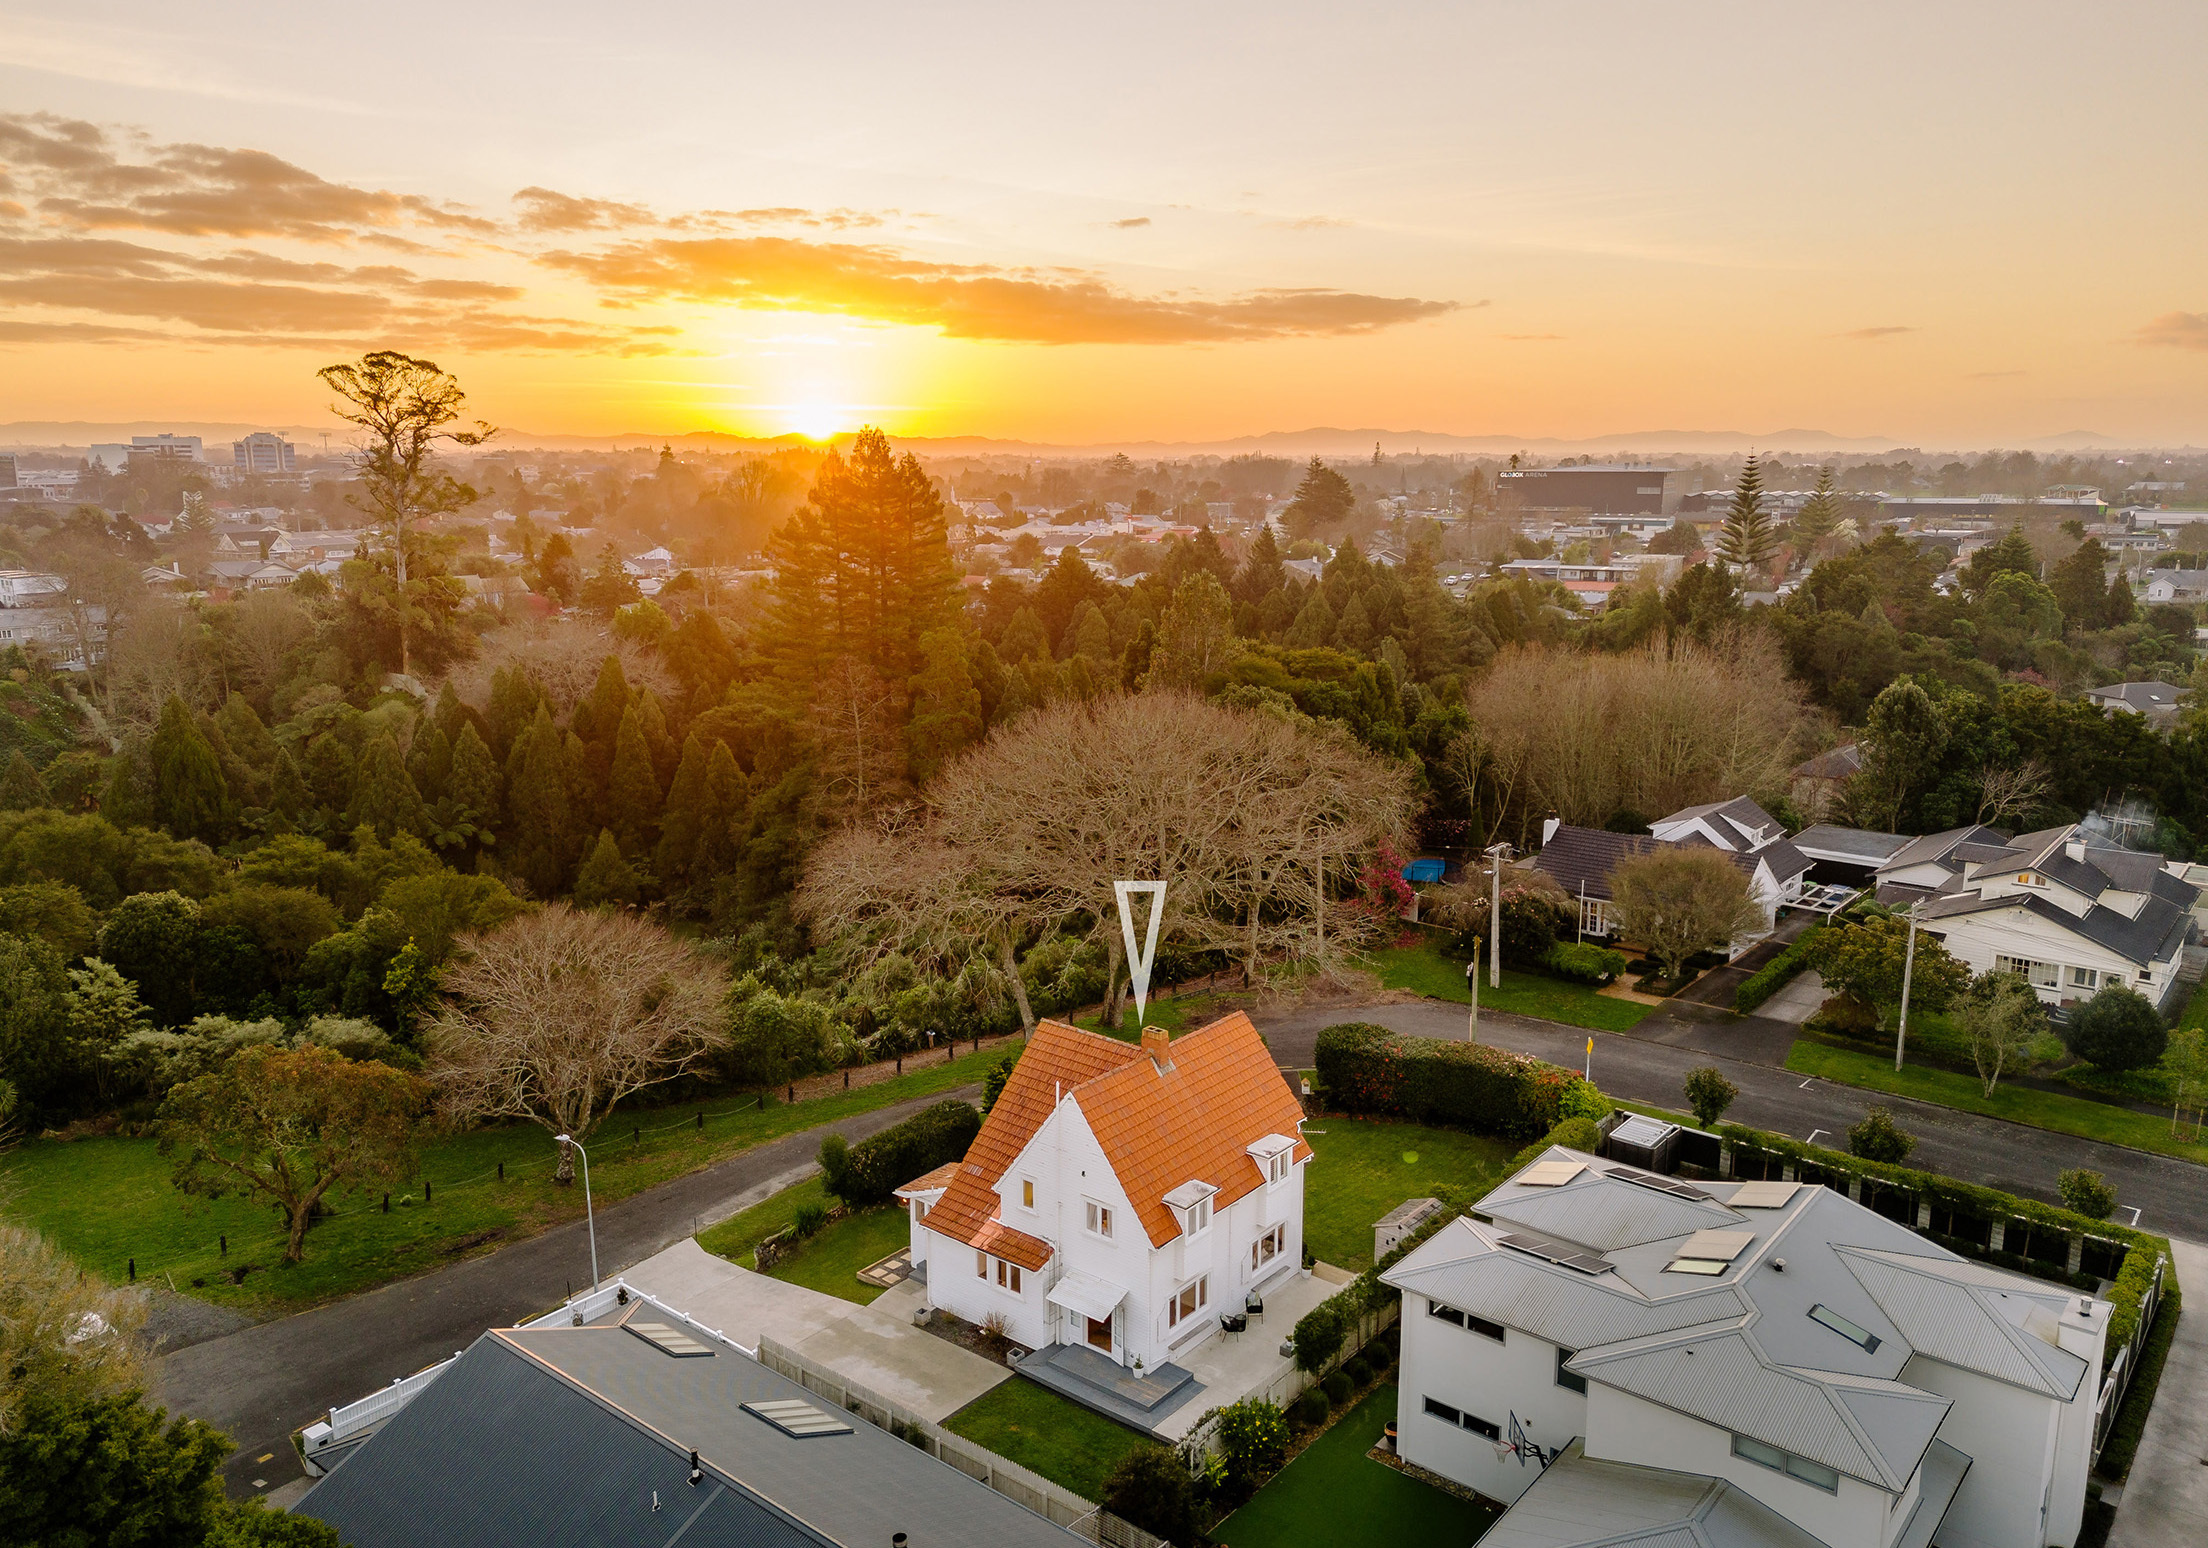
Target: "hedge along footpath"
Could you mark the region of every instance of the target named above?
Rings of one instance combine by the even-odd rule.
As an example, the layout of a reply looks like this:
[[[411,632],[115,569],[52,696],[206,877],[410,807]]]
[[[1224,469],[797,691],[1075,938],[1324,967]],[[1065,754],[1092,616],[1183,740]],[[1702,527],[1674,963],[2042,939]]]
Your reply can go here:
[[[1825,928],[1822,924],[1813,925],[1737,988],[1732,1009],[1746,1015],[1757,1009],[1808,966],[1810,945]]]
[[[841,1135],[830,1134],[823,1140],[819,1155],[827,1190],[855,1210],[887,1202],[897,1189],[933,1169],[964,1157],[982,1123],[981,1113],[967,1101],[951,1099],[936,1104],[852,1147]]]
[[[1316,1045],[1316,1068],[1327,1105],[1345,1113],[1396,1117],[1520,1141],[1543,1134],[1567,1116],[1602,1117],[1610,1105],[1576,1073],[1528,1056],[1481,1044],[1407,1036],[1370,1023],[1344,1023],[1321,1030]]]

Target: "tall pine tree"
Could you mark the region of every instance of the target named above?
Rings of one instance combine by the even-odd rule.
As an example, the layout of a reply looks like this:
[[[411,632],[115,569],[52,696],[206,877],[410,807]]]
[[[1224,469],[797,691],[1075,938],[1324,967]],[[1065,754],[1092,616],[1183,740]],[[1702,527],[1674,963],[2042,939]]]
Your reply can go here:
[[[1833,467],[1820,467],[1815,489],[1791,524],[1790,536],[1797,555],[1805,564],[1813,561],[1818,547],[1832,536],[1840,523],[1841,514]]]
[[[640,858],[650,854],[658,838],[662,807],[662,794],[638,705],[632,701],[620,720],[608,779],[606,804],[611,828],[623,854]]]
[[[444,798],[448,825],[456,828],[463,825],[474,829],[476,843],[487,846],[495,844],[502,817],[501,775],[488,747],[474,725],[463,720],[454,744]]]
[[[953,755],[982,736],[981,697],[967,670],[964,639],[955,627],[932,631],[921,641],[925,659],[922,670],[911,679],[912,717],[907,729],[909,767],[915,781],[924,782],[933,776]],[[1081,604],[1094,612],[1092,603]]]
[[[706,814],[708,771],[715,743],[693,733],[686,740],[678,768],[663,807],[660,842],[655,853],[654,870],[663,888],[673,894],[687,885]]]
[[[1767,567],[1777,548],[1777,534],[1763,506],[1764,493],[1762,472],[1757,454],[1749,454],[1730,501],[1717,546],[1717,556],[1734,569],[1758,573]]]
[[[387,843],[398,833],[404,832],[420,839],[427,832],[426,816],[421,796],[411,780],[394,738],[384,734],[371,740],[358,765],[351,801],[344,818],[346,828],[373,827],[379,839]]]
[[[539,703],[535,717],[515,740],[506,768],[506,855],[513,870],[539,898],[554,896],[564,888],[573,868],[577,843],[564,740],[547,707]]]
[[[613,833],[601,828],[595,843],[578,871],[572,898],[578,907],[589,908],[611,905],[634,905],[639,895],[639,879],[623,854]]]
[[[152,810],[155,820],[177,838],[199,838],[213,845],[222,842],[233,816],[231,798],[217,756],[181,699],[173,695],[166,701],[150,746]]]

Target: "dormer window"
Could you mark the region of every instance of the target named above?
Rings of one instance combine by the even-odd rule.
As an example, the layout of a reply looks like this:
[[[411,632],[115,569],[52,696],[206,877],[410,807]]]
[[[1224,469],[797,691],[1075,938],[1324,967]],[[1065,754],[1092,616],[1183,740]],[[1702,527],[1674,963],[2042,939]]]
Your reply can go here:
[[[1175,1213],[1185,1236],[1197,1236],[1209,1226],[1213,1211],[1213,1198],[1217,1190],[1211,1184],[1192,1179],[1164,1195],[1164,1201]]]
[[[2035,872],[2024,872],[2018,874],[2015,879],[2018,885],[2037,888],[2045,888],[2047,884],[2046,880]]]
[[[1286,1180],[1292,1170],[1295,1140],[1287,1135],[1274,1134],[1266,1136],[1247,1147],[1247,1152],[1260,1168],[1269,1186],[1275,1186]]]

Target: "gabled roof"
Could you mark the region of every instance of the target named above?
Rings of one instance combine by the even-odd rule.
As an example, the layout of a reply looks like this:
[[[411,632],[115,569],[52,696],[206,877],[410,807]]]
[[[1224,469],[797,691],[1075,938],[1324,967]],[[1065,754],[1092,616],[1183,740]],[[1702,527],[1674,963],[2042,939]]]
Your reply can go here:
[[[2051,1330],[2067,1297],[2052,1287],[2036,1292],[2015,1277],[1983,1269],[1975,1264],[1842,1245],[1835,1250],[1916,1352],[2066,1401],[2075,1395],[2087,1362],[2041,1336],[2041,1330]]]
[[[2104,703],[2118,703],[2140,711],[2175,707],[2184,692],[2183,688],[2158,680],[2150,680],[2107,685],[2086,689],[2087,698]]]
[[[962,1163],[957,1160],[939,1166],[895,1190],[895,1196],[906,1199],[931,1193],[939,1193],[946,1189],[955,1177]]]
[[[2187,909],[2158,895],[2145,898],[2135,918],[2110,907],[2096,905],[2075,916],[2045,898],[2017,893],[1982,898],[1977,892],[1960,892],[1932,899],[1923,906],[1921,917],[1927,921],[1958,918],[2010,909],[2019,910],[2141,966],[2173,959],[2190,935],[2191,917]]]
[[[1129,1061],[1072,1092],[1154,1247],[1178,1237],[1181,1227],[1164,1196],[1191,1179],[1216,1187],[1215,1209],[1224,1209],[1266,1182],[1248,1147],[1269,1135],[1300,1136],[1302,1106],[1247,1014],[1238,1010],[1170,1042],[1171,1065],[1163,1070],[1147,1056]],[[1308,1158],[1311,1149],[1299,1136],[1292,1155],[1298,1160]]]
[[[1904,846],[1880,867],[1882,873],[1930,862],[1951,862],[1958,846],[1966,844],[1985,845],[1988,853],[2007,848],[2008,840],[1996,830],[1982,825],[1971,825],[1918,837]]]
[[[1903,835],[1855,829],[1835,824],[1811,825],[1793,837],[1792,843],[1801,852],[1818,857],[1874,866],[1889,863],[1912,841]]]
[[[1050,1257],[1049,1244],[993,1222],[1001,1204],[994,1188],[1050,1114],[1063,1093],[1140,1056],[1139,1047],[1046,1019],[1040,1022],[941,1198],[923,1222],[931,1230],[1000,1255],[1029,1269],[1039,1269]]]
[[[1571,1548],[1599,1544],[1612,1548],[1826,1548],[1821,1540],[1729,1482],[1704,1476],[1585,1457],[1581,1443],[1574,1439],[1480,1540],[1482,1548]]]
[[[1669,848],[1703,848],[1727,855],[1744,875],[1752,878],[1759,862],[1778,849],[1776,843],[1754,853],[1719,848],[1697,831],[1673,842],[1654,837],[1561,825],[1546,840],[1533,861],[1534,867],[1553,879],[1573,898],[1611,899],[1610,875],[1621,861]],[[1808,868],[1810,863],[1789,845],[1781,864],[1791,868],[1775,869],[1781,880]]]
[[[1804,761],[1792,770],[1792,777],[1803,780],[1836,780],[1850,778],[1862,768],[1862,755],[1857,744],[1850,742],[1834,748]]]

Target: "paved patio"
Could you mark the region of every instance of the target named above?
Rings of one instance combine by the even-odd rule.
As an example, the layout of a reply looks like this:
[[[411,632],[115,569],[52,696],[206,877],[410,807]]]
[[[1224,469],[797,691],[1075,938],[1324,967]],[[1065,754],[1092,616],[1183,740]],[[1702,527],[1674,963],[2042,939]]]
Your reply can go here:
[[[1280,1352],[1298,1320],[1323,1301],[1340,1292],[1355,1276],[1348,1271],[1322,1262],[1308,1279],[1296,1272],[1265,1290],[1265,1314],[1250,1317],[1248,1332],[1230,1335],[1216,1331],[1191,1347],[1175,1352],[1175,1358],[1205,1390],[1201,1401],[1181,1405],[1152,1425],[1151,1432],[1169,1443],[1180,1441],[1208,1409],[1223,1407],[1250,1396],[1269,1396],[1282,1403],[1295,1374],[1294,1360]]]
[[[686,1239],[624,1272],[627,1281],[706,1325],[751,1345],[763,1334],[911,1411],[938,1422],[1011,1376],[1008,1369],[912,1325],[911,1309],[924,1303],[924,1286],[911,1278],[865,1306],[742,1269]]]

